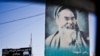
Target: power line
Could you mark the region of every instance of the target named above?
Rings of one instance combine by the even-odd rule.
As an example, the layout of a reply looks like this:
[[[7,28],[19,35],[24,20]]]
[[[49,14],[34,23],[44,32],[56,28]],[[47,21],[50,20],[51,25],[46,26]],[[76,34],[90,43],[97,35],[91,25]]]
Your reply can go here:
[[[9,12],[12,11],[19,9],[30,6],[31,5],[33,4],[29,4],[24,6],[23,6],[11,9],[5,11],[1,11],[0,14],[3,13]]]
[[[17,33],[19,30],[24,30],[25,28],[27,28],[26,26],[30,27],[31,25],[34,25],[35,23],[39,23],[39,21],[41,21],[41,20],[39,20],[40,18],[38,18],[36,19],[36,17],[33,22],[26,25],[23,25],[23,27],[18,28],[14,30],[12,32],[10,30],[9,33],[0,37],[6,37],[7,36],[7,37]],[[38,21],[37,20],[38,20]],[[37,22],[36,21],[37,21]]]
[[[0,24],[0,25],[10,23],[18,21],[27,19],[38,16],[43,15],[45,13],[41,13],[31,16],[23,18],[18,19],[5,22],[1,23]]]

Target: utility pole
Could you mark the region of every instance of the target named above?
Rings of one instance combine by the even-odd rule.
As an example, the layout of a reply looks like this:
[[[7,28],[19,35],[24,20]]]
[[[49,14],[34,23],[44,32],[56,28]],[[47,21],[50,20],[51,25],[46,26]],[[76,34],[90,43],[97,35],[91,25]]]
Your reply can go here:
[[[32,32],[30,38],[30,43],[29,47],[32,47]]]
[[[30,38],[30,43],[29,47],[31,47],[32,50],[32,48],[32,32]],[[31,56],[33,56],[33,54],[31,49]]]

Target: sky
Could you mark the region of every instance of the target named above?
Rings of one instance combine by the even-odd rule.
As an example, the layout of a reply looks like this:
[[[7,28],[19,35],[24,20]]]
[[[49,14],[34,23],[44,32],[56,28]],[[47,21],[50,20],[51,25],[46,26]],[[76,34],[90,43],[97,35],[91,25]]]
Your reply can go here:
[[[33,55],[36,56],[44,56],[45,52],[44,54],[45,46],[44,48],[45,44],[44,45],[45,41],[45,4],[36,3],[32,3],[18,2],[0,2],[0,56],[2,56],[2,49],[7,48],[16,48],[29,47],[31,34],[32,32],[32,45]],[[90,13],[89,16],[89,29],[90,35],[89,33],[90,37],[90,51],[91,53],[94,52],[95,42],[96,36],[95,34],[97,33],[94,33],[96,29],[96,16],[92,13]]]
[[[44,36],[45,32],[45,21],[44,23],[45,19],[45,5],[43,4],[34,3],[30,3],[14,2],[1,2],[0,5],[0,56],[2,56],[2,49],[7,48],[16,48],[29,47],[31,34],[32,32],[32,41],[33,55],[36,56],[44,56],[44,38],[45,34]],[[27,19],[21,20],[13,22],[7,23],[6,24],[3,22],[6,22],[14,20],[20,19],[23,18],[29,18]],[[2,24],[3,23],[5,24]]]

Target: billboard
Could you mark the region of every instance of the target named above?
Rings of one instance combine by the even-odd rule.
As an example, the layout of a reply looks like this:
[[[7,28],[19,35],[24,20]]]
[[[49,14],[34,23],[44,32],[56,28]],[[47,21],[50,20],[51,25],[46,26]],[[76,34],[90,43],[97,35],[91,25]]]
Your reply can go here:
[[[13,49],[11,48],[6,49],[2,49],[2,56],[31,56],[32,48],[30,47],[26,47],[24,48]]]
[[[45,24],[46,22],[45,29],[46,29],[45,32],[45,56],[89,56],[89,45],[90,47],[89,40],[90,42],[89,37],[89,27],[88,16],[88,12],[75,9],[76,8],[71,8],[70,6],[70,8],[66,6],[51,5],[50,4],[46,6],[46,19]]]

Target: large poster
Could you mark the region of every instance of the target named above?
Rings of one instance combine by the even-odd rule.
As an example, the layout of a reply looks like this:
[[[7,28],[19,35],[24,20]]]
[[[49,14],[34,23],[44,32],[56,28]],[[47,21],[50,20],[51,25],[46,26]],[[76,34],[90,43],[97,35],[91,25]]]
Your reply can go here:
[[[46,29],[45,32],[45,56],[89,56],[89,27],[88,16],[88,12],[79,10],[77,9],[65,6],[49,5],[47,5],[46,8],[46,14],[45,29]]]

